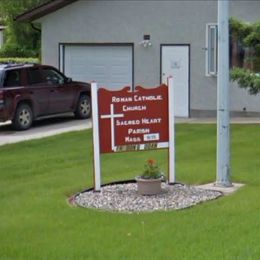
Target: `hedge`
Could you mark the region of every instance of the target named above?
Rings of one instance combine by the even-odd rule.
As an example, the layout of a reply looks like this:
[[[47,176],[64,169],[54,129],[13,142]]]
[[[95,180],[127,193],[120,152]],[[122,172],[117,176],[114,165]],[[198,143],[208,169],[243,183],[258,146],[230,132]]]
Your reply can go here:
[[[15,57],[1,58],[0,56],[0,63],[4,64],[9,63],[40,63],[40,60],[37,58],[21,58]]]

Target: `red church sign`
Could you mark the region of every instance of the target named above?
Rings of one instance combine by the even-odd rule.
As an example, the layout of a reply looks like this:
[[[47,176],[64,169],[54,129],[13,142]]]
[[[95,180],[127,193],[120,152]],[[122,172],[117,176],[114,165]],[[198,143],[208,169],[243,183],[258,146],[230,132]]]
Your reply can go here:
[[[163,148],[169,148],[169,154],[168,158],[169,166],[168,179],[169,183],[174,183],[175,179],[175,160],[174,137],[175,133],[174,120],[174,101],[173,80],[170,76],[168,80],[168,86],[162,85],[158,87],[147,89],[139,86],[135,88],[135,91],[131,92],[130,87],[126,87],[121,90],[114,91],[103,88],[98,88],[97,83],[93,82],[91,85],[92,109],[92,113],[94,154],[94,186],[96,191],[100,191],[101,187],[101,173],[100,154],[117,152],[145,150]]]
[[[118,91],[112,91],[102,88],[98,90],[98,112],[99,128],[100,150],[101,153],[121,152],[125,151],[144,150],[162,148],[168,147],[169,136],[168,132],[168,88],[166,85],[162,85],[156,88],[147,89],[137,86],[134,92],[130,92],[130,87],[126,87]]]

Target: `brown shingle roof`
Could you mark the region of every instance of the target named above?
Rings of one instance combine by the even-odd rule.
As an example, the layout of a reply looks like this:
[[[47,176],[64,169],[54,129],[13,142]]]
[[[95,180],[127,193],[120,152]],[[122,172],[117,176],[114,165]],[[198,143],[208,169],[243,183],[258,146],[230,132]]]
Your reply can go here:
[[[23,13],[19,15],[14,19],[17,21],[26,22],[30,22],[46,15],[59,9],[76,1],[78,0],[51,0],[38,6]]]

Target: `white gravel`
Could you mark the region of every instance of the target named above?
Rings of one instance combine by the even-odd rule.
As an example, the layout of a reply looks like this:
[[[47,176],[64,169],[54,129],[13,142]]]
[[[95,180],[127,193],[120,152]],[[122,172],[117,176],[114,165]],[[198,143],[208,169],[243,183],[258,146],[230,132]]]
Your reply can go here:
[[[79,194],[74,198],[74,202],[78,205],[87,208],[92,208],[110,211],[126,213],[139,212],[145,212],[173,210],[188,208],[202,202],[215,199],[223,195],[221,192],[217,191],[199,189],[194,186],[182,185],[181,184],[169,185],[162,183],[163,192],[159,195],[147,196],[137,195],[137,187],[136,183],[129,183],[127,184],[119,184],[109,185],[102,187],[101,192],[87,191]]]

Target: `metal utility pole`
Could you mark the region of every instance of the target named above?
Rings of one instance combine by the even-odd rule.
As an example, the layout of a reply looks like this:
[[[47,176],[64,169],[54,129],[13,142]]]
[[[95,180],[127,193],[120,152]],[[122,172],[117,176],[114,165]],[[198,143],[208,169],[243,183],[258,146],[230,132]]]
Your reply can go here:
[[[218,0],[218,66],[217,89],[217,176],[216,185],[225,187],[232,186],[230,175],[231,175],[230,158],[230,117],[229,113],[230,107],[230,97],[229,93],[230,89],[229,82],[229,0]]]

